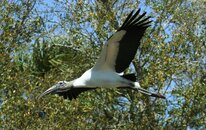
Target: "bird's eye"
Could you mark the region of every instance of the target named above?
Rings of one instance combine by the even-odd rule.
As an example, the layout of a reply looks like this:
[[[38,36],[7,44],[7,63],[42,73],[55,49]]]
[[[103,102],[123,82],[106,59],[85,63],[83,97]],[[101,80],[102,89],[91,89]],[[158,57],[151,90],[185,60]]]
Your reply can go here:
[[[58,83],[61,85],[63,85],[63,82]]]

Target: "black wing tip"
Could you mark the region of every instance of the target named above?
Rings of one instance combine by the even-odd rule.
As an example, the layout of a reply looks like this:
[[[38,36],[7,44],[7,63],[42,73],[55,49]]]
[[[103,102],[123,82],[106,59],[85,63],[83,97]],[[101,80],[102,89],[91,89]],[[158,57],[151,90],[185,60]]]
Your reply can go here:
[[[140,16],[145,16],[146,14],[146,12],[145,12]]]
[[[151,24],[152,20],[147,21],[149,22],[144,22],[151,18],[151,16],[149,16],[143,19],[141,18],[144,17],[146,14],[146,12],[142,13],[144,14],[139,15],[139,14],[141,10],[141,8],[140,8],[134,13],[135,10],[132,10],[129,15],[128,15],[126,19],[122,25],[118,30],[118,31],[123,30],[127,30],[129,28],[134,27],[132,26],[141,27],[142,25],[147,26],[150,22]]]
[[[141,9],[140,7],[136,12],[135,14],[139,15],[138,14],[140,13]]]
[[[149,22],[145,22],[138,25],[141,26],[143,28],[147,28],[151,26],[151,24],[149,24],[153,21],[147,21]]]

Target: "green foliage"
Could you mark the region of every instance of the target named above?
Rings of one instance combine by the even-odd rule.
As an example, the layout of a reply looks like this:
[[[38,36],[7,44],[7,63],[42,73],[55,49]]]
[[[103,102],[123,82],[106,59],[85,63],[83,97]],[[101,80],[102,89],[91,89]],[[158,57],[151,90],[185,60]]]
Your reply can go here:
[[[127,2],[108,0],[86,1],[63,1],[55,0],[50,3],[47,1],[9,1],[3,0],[0,4],[0,70],[1,77],[0,82],[0,129],[186,129],[190,128],[199,129],[205,129],[206,111],[206,95],[205,46],[206,36],[205,27],[205,4],[204,0],[195,1],[189,0],[177,0],[173,1],[169,0],[163,0],[157,1],[145,0],[140,2],[128,1]],[[162,100],[142,95],[134,91],[129,90],[109,89],[99,89],[83,93],[75,100],[69,101],[54,95],[50,95],[40,100],[35,99],[37,96],[56,82],[62,80],[71,80],[79,76],[94,64],[103,44],[116,30],[131,10],[137,8],[137,6],[150,13],[154,21],[151,27],[147,31],[142,41],[142,44],[133,63],[135,69],[128,69],[127,72],[133,71],[137,72],[141,86],[152,91],[158,91],[166,95],[167,100]]]

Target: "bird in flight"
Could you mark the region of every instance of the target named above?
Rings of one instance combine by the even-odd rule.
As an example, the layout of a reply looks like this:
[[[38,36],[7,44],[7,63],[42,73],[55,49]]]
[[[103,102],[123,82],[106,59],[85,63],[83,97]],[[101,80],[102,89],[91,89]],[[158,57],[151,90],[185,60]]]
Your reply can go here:
[[[135,74],[128,74],[120,75],[120,73],[124,72],[129,66],[131,62],[134,58],[138,48],[140,45],[140,41],[144,34],[146,29],[150,26],[151,21],[149,21],[149,17],[144,17],[146,14],[146,12],[140,15],[140,9],[135,12],[133,11],[128,15],[126,19],[122,25],[108,40],[104,45],[99,58],[94,66],[81,75],[82,76],[71,81],[59,81],[58,83],[47,90],[40,95],[39,98],[46,95],[51,94],[57,94],[64,97],[66,99],[72,100],[77,98],[80,93],[102,87],[103,88],[129,88],[150,96],[161,98],[165,98],[164,96],[158,93],[151,92],[145,89],[141,88],[140,84],[136,80]]]

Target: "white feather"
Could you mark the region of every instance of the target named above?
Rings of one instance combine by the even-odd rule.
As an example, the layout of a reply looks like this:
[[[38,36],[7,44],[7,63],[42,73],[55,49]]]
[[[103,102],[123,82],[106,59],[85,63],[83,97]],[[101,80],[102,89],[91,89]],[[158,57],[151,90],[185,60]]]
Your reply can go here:
[[[129,82],[123,78],[119,76],[116,72],[107,70],[98,70],[98,71],[94,69],[90,69],[84,73],[81,77],[75,80],[73,84],[75,88],[76,87],[106,87],[111,88],[123,86],[128,86]]]
[[[100,70],[103,69],[101,70],[109,69],[115,71],[115,70],[114,66],[115,67],[117,55],[119,50],[119,42],[123,37],[126,33],[125,29],[120,31],[116,32],[105,44],[101,52],[100,56],[95,65],[93,68],[96,70]]]

